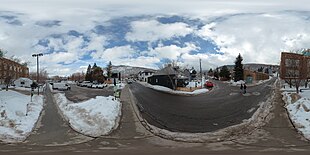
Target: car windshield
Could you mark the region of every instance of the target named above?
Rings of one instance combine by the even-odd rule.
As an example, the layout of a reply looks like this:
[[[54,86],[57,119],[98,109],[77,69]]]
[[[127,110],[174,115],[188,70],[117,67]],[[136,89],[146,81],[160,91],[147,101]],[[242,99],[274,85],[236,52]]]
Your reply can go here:
[[[306,0],[0,0],[0,154],[73,154],[77,153],[92,154],[242,154],[310,154],[310,1]]]

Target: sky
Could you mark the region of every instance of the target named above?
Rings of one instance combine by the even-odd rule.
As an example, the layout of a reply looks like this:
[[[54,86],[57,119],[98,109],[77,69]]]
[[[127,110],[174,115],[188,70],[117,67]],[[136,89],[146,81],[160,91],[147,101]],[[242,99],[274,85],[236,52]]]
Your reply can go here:
[[[202,68],[206,70],[219,66],[233,64],[238,54],[242,55],[244,63],[255,63],[280,64],[280,52],[309,48],[310,34],[310,6],[307,0],[200,0],[156,0],[128,0],[124,1],[118,0],[0,0],[0,49],[7,51],[6,57],[15,57],[29,63],[30,72],[36,72],[36,59],[30,55],[43,52],[44,56],[40,57],[40,67],[46,69],[50,75],[56,75],[67,76],[76,72],[85,72],[88,65],[94,63],[105,68],[109,61],[114,65],[126,65],[144,67],[156,69],[169,62],[176,62],[182,66],[199,68],[199,59],[202,59]]]

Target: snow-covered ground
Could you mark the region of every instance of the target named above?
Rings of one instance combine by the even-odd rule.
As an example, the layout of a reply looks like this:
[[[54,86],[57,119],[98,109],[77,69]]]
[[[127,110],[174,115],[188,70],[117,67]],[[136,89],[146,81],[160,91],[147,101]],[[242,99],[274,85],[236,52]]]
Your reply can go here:
[[[18,87],[10,87],[16,90],[27,91],[29,91],[30,93],[31,89],[32,88]],[[43,92],[43,87],[40,87],[39,90],[39,92]],[[37,92],[38,90],[39,89],[34,89],[34,92]]]
[[[26,95],[14,91],[8,90],[10,91],[0,91],[0,140],[6,142],[19,142],[25,140],[30,133],[34,127],[38,119],[43,107],[43,96],[39,96],[35,95],[33,97],[32,102],[30,102],[30,96]]]
[[[144,82],[141,82],[139,83],[147,87],[151,88],[155,90],[164,92],[173,94],[186,95],[196,95],[208,92],[209,90],[205,88],[194,90],[196,91],[191,92],[181,91],[173,90],[169,88],[157,85],[152,85],[148,83]]]
[[[269,79],[264,80],[260,80],[255,82],[251,84],[245,84],[248,86],[254,86],[262,84],[269,81],[274,77],[270,76],[269,75]],[[233,86],[240,86],[240,85],[245,83],[246,82],[242,80],[235,82],[233,81],[235,80],[232,80],[227,83],[229,83]]]
[[[56,93],[54,97],[62,113],[69,123],[72,128],[78,132],[93,137],[98,137],[102,135],[106,135],[110,133],[113,129],[117,128],[121,115],[121,104],[118,100],[114,100],[114,97],[110,96],[109,97],[97,96],[96,98],[92,99],[82,102],[78,103],[74,103],[68,100],[63,93]]]
[[[124,83],[119,83],[117,84],[116,85],[117,89],[123,89],[124,88],[126,84]],[[114,87],[114,84],[108,84],[107,87]]]
[[[285,100],[287,110],[289,114],[289,116],[297,129],[303,136],[309,140],[310,140],[310,90],[305,90],[299,93],[299,97],[294,91],[291,91],[296,89],[292,88],[286,87],[281,89],[285,92],[282,93],[283,97],[284,102]]]

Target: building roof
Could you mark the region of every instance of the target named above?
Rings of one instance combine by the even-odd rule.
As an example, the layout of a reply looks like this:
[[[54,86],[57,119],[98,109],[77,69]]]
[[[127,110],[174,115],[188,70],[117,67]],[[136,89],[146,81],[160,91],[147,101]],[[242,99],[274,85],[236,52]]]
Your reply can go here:
[[[143,73],[155,73],[155,70],[147,69],[146,69],[141,72]]]
[[[171,66],[168,66],[164,68],[154,73],[156,74],[153,75],[176,75],[179,73],[175,70],[177,69],[175,69]]]

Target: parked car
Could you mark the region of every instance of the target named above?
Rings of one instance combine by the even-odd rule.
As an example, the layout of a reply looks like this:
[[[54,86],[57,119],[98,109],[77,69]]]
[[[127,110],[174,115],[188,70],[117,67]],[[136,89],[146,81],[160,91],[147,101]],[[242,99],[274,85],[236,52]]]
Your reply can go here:
[[[134,83],[133,82],[133,80],[132,79],[128,79],[127,83],[130,84]]]
[[[107,84],[98,84],[97,87],[99,89],[104,89],[102,88],[107,87]]]
[[[210,88],[214,87],[214,84],[212,82],[208,81],[204,84],[205,87]]]
[[[92,88],[93,83],[88,83],[87,82],[86,87],[91,88]]]
[[[82,81],[84,82],[80,83],[80,86],[83,87],[87,87],[89,83],[90,84],[92,83],[89,81]]]
[[[68,84],[64,83],[53,83],[52,88],[52,89],[63,90],[70,90],[71,88]]]

